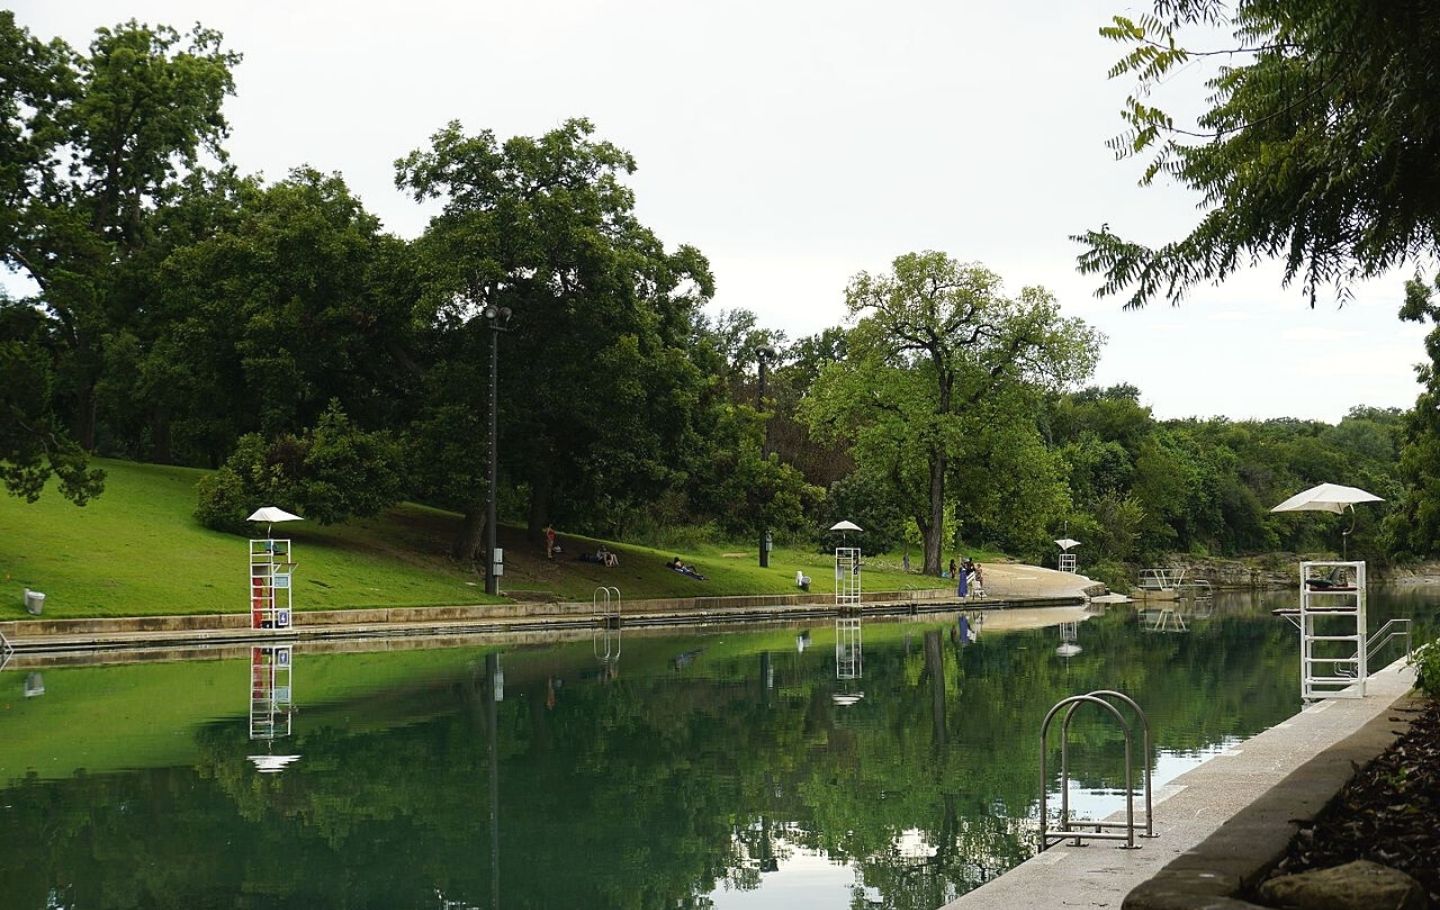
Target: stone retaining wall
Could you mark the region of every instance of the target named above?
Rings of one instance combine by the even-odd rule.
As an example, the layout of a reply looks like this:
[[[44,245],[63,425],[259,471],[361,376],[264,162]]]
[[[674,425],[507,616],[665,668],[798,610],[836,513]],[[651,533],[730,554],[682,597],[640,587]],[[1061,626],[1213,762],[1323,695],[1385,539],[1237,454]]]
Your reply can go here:
[[[363,608],[343,610],[298,611],[293,615],[296,628],[341,625],[405,623],[459,622],[555,616],[568,617],[592,614],[592,602],[523,602],[466,606]],[[19,620],[0,623],[0,633],[11,639],[73,635],[139,632],[174,632],[249,629],[250,613],[240,613],[139,617]],[[782,595],[705,596],[681,598],[621,600],[621,611],[623,615],[657,613],[707,613],[813,605],[833,605],[835,595],[813,593]],[[865,603],[890,603],[900,601],[940,599],[951,596],[949,589],[896,592],[878,592],[865,595]]]

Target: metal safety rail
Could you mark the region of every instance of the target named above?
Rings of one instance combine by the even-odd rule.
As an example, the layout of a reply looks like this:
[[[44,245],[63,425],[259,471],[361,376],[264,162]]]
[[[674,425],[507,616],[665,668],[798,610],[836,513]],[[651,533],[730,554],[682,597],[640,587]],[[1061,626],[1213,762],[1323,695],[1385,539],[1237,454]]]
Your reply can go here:
[[[3,670],[13,656],[15,649],[3,632],[0,632],[0,670]]]
[[[1123,693],[1113,690],[1096,690],[1086,694],[1068,697],[1055,704],[1046,715],[1041,728],[1040,772],[1041,788],[1039,819],[1041,852],[1071,838],[1078,847],[1083,839],[1124,841],[1123,848],[1138,849],[1135,839],[1138,826],[1135,818],[1132,753],[1134,728],[1114,702],[1119,702],[1130,709],[1138,718],[1142,732],[1144,823],[1143,837],[1153,838],[1153,793],[1150,764],[1151,734],[1148,718],[1137,702]],[[1069,770],[1068,737],[1075,711],[1083,704],[1094,704],[1105,710],[1120,723],[1125,741],[1124,784],[1126,795],[1126,822],[1072,821],[1069,812]],[[1048,778],[1046,762],[1050,724],[1063,710],[1060,783],[1061,805],[1058,826],[1051,826],[1048,814]]]
[[[603,662],[618,660],[621,648],[620,633],[621,594],[619,588],[612,586],[602,586],[596,588],[592,596],[592,616],[596,625],[592,637],[592,650],[595,657]]]
[[[1413,653],[1413,646],[1411,628],[1411,620],[1407,618],[1397,618],[1388,621],[1368,639],[1366,647],[1367,665],[1379,654],[1381,650],[1393,640],[1403,639],[1405,643],[1405,654],[1408,659]]]

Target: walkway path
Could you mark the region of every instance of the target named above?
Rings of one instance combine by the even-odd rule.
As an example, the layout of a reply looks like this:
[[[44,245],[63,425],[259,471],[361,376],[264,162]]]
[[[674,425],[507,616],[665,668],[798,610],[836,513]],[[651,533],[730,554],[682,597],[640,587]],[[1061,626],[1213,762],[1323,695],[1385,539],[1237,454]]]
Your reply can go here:
[[[1233,816],[1318,753],[1338,743],[1387,710],[1413,686],[1414,672],[1400,660],[1370,678],[1365,699],[1340,699],[1318,702],[1286,721],[1214,757],[1155,791],[1157,840],[1144,840],[1140,850],[1125,850],[1098,841],[1079,849],[1064,843],[1038,855],[996,879],[946,905],[942,910],[1053,910],[1077,908],[1119,908],[1126,894],[1181,854],[1192,849]]]

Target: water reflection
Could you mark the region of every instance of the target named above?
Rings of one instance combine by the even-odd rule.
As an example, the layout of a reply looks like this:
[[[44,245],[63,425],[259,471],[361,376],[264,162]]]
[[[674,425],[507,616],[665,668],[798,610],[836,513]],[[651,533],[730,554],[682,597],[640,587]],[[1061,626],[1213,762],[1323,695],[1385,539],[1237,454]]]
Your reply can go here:
[[[842,636],[829,621],[807,627],[724,628],[683,635],[626,631],[624,676],[598,679],[590,631],[568,643],[510,647],[502,660],[492,647],[340,654],[294,651],[306,665],[303,712],[291,715],[287,737],[251,741],[237,691],[254,678],[254,660],[45,670],[46,697],[23,699],[13,670],[10,709],[0,713],[0,840],[6,908],[93,907],[225,905],[247,908],[471,908],[506,907],[849,907],[866,900],[909,910],[933,910],[1033,853],[1039,765],[1032,741],[1045,710],[1065,696],[1119,684],[1147,709],[1156,741],[1146,757],[1158,785],[1233,742],[1285,719],[1299,707],[1295,630],[1268,614],[1272,601],[1235,598],[1185,635],[1147,635],[1134,609],[1116,608],[1075,628],[1084,650],[1063,661],[1055,657],[1059,627],[1003,632],[997,619],[976,642],[956,614],[925,623],[866,619],[855,679],[841,679]],[[1072,808],[1106,812],[1123,777],[1123,746],[1113,726],[1076,716],[1071,746]],[[1420,592],[1372,599],[1374,621],[1414,614],[1419,635],[1433,634],[1436,596]],[[305,757],[281,774],[259,775],[247,757],[259,743]],[[865,699],[843,706],[833,699],[863,682]]]
[[[249,741],[266,743],[267,753],[247,756],[259,772],[266,775],[279,773],[301,758],[298,754],[274,754],[273,742],[290,736],[293,710],[293,654],[291,645],[253,646],[250,653],[249,697]]]
[[[1077,643],[1078,637],[1078,621],[1064,622],[1059,624],[1060,643],[1055,650],[1056,655],[1068,660],[1082,652],[1083,648]]]
[[[834,622],[836,679],[845,684],[832,694],[832,702],[839,707],[849,707],[855,705],[866,696],[856,683],[863,678],[863,638],[862,621],[859,613],[848,613],[836,617]]]

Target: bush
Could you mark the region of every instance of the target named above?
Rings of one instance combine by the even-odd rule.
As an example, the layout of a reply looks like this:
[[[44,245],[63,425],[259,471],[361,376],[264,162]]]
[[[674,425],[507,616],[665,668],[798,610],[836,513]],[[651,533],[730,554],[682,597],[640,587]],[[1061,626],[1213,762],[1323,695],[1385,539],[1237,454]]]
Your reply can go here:
[[[1440,697],[1440,640],[1434,640],[1414,650],[1409,663],[1417,669],[1417,688],[1430,695]]]
[[[1131,589],[1130,572],[1123,564],[1107,561],[1103,561],[1090,566],[1080,565],[1079,573],[1096,581],[1104,583],[1111,591],[1118,593],[1128,593]]]
[[[198,503],[195,516],[204,527],[236,534],[248,534],[248,526],[245,517],[253,511],[246,506],[255,499],[237,472],[227,463],[214,473],[201,479],[197,485]]]
[[[301,437],[285,434],[269,441],[257,434],[243,435],[223,467],[199,483],[196,518],[207,527],[234,533],[247,533],[246,516],[262,505],[275,505],[324,525],[377,514],[403,495],[403,450],[397,441],[385,432],[366,432],[355,427],[334,403],[314,428]]]

